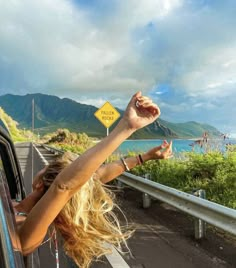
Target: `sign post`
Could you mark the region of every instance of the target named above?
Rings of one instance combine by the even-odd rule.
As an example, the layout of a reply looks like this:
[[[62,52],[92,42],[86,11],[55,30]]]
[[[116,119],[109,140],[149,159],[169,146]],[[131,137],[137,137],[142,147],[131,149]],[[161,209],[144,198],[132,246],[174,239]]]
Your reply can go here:
[[[103,106],[98,109],[94,114],[97,119],[107,128],[107,137],[109,134],[109,128],[120,116],[119,112],[108,102],[108,101],[104,103]]]

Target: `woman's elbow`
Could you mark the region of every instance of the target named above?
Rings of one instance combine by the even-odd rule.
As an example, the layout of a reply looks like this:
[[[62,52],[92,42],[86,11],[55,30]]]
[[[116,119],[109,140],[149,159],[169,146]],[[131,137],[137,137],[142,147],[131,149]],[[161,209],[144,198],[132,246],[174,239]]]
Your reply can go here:
[[[26,256],[30,254],[40,246],[42,242],[42,241],[41,239],[38,243],[31,245],[25,244],[21,239],[21,251],[23,256]]]
[[[22,227],[18,229],[18,236],[20,243],[21,251],[24,256],[27,256],[40,246],[45,236],[41,235],[39,235],[36,237],[35,233],[31,231],[32,232],[25,232],[25,228],[22,228]]]

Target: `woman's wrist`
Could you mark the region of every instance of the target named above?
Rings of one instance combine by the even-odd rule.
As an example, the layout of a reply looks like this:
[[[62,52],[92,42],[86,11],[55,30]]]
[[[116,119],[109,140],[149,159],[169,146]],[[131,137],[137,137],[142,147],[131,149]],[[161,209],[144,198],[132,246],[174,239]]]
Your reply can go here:
[[[149,155],[150,154],[144,153],[139,155],[143,161],[143,163],[152,159],[151,158]]]
[[[120,130],[127,131],[127,135],[129,136],[133,134],[137,129],[132,128],[129,123],[125,118],[122,118],[119,122],[117,126],[119,128],[119,132]]]

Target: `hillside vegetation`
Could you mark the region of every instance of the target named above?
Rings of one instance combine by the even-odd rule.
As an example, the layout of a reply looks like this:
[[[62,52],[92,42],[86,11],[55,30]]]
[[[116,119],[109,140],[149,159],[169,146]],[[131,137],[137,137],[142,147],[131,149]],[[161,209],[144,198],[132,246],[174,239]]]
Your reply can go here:
[[[0,119],[2,127],[6,128],[7,130],[10,134],[14,142],[15,141],[24,141],[28,139],[32,138],[32,132],[18,129],[18,123],[14,120],[0,107]]]
[[[71,151],[79,154],[83,152],[94,144],[90,138],[84,133],[75,133],[71,132],[67,129],[59,129],[54,132],[41,137],[37,135],[31,131],[23,129],[23,130],[18,128],[19,124],[14,120],[0,107],[0,124],[4,129],[8,131],[11,137],[14,142],[32,141],[36,141],[40,143],[45,143],[51,145],[56,148],[60,149],[64,151]]]
[[[41,142],[43,142],[55,148],[65,151],[70,151],[77,154],[81,154],[82,153],[86,150],[94,145],[94,144],[90,138],[84,133],[77,133],[71,132],[67,129],[58,129],[56,132],[46,135],[42,138]]]

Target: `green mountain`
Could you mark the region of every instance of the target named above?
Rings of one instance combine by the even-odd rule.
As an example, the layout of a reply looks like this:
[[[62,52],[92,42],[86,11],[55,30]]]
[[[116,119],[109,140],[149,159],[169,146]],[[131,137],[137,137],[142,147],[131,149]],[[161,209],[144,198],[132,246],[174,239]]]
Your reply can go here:
[[[57,130],[59,128],[66,128],[74,132],[84,132],[88,135],[94,137],[104,137],[106,134],[106,129],[93,114],[98,110],[94,106],[82,104],[67,98],[60,99],[59,97],[37,93],[39,94],[29,94],[22,96],[9,94],[0,96],[0,107],[2,107],[6,113],[19,123],[19,128],[31,129],[33,124],[35,133],[39,133],[41,135]],[[154,138],[193,138],[202,136],[203,132],[207,131],[211,135],[217,136],[221,134],[217,129],[209,125],[195,122],[179,123],[173,123],[158,119],[152,124],[136,132],[131,138]],[[116,108],[122,116],[122,110]],[[118,121],[110,128],[112,129]],[[31,117],[33,113],[35,117]]]
[[[201,137],[204,132],[208,132],[210,135],[214,136],[218,136],[221,134],[219,130],[218,130],[214,127],[208,124],[203,124],[193,121],[191,121],[183,123],[173,123],[169,122],[159,119],[160,123],[170,129],[176,133],[178,133],[178,136],[183,137],[187,137],[185,138],[192,137]]]

